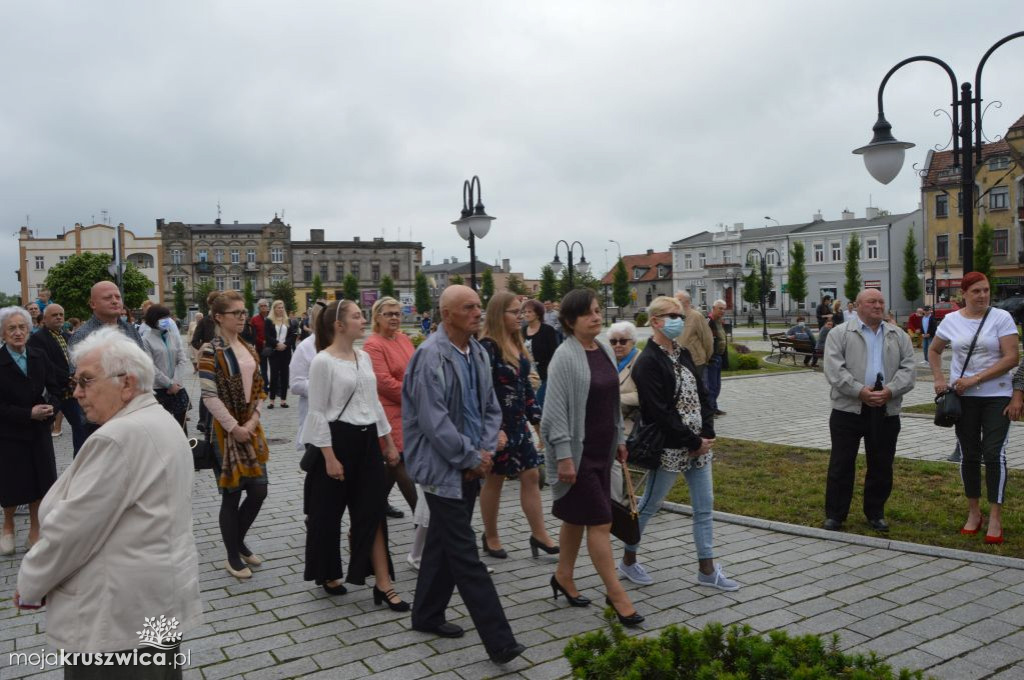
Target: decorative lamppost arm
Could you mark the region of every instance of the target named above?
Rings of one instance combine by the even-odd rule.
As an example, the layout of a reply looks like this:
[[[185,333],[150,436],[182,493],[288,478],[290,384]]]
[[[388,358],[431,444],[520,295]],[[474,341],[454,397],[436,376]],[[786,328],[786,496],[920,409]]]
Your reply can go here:
[[[889,140],[895,141],[891,134],[891,126],[884,117],[883,94],[887,82],[899,69],[908,64],[923,61],[935,63],[945,70],[951,81],[951,105],[953,109],[954,149],[954,165],[959,165],[959,156],[960,148],[959,141],[955,132],[960,129],[959,112],[957,108],[958,98],[958,89],[957,78],[949,65],[940,59],[925,55],[920,55],[903,60],[890,69],[881,82],[877,96],[878,120],[873,128],[876,138],[872,142],[878,141],[878,134],[888,135]]]
[[[981,77],[984,67],[988,59],[994,51],[1005,43],[1020,37],[1024,37],[1024,30],[1011,34],[999,40],[989,48],[980,61],[975,74],[974,89],[975,93],[974,108],[974,118],[976,122],[975,137],[975,152],[977,155],[977,161],[980,165],[981,160],[982,138],[982,131],[981,118],[982,114],[981,105],[982,100]]]

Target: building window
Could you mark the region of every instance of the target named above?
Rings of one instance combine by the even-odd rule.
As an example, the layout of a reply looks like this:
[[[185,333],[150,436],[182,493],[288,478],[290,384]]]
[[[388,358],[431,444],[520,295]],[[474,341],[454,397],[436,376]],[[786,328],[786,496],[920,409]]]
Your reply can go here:
[[[379,282],[380,278],[380,265],[377,263],[373,263],[371,266],[371,282]]]
[[[993,187],[989,195],[989,208],[992,210],[1006,210],[1009,206],[1009,192],[1008,187],[1004,186]]]
[[[959,233],[957,236],[958,251],[957,254],[958,258],[963,258],[963,233]]]
[[[875,260],[879,258],[878,245],[878,239],[874,238],[869,238],[865,240],[866,248],[866,259],[871,260]]]
[[[241,277],[236,274],[231,276],[231,288],[234,290],[242,290]]]
[[[948,243],[949,238],[948,234],[941,234],[936,236],[936,258],[949,258]]]
[[[174,248],[171,252],[172,264],[179,265],[181,264],[182,255],[182,251]]]
[[[345,278],[344,265],[343,261],[336,263],[336,273],[335,280],[341,282]]]
[[[45,270],[45,261],[44,256],[35,256],[35,270]]]
[[[400,266],[398,262],[392,262],[391,267],[391,276],[393,280],[397,282],[400,277]]]
[[[700,268],[704,268],[706,265],[706,253],[702,252],[698,252],[698,263]]]
[[[1004,256],[1008,254],[1008,230],[1004,229],[997,230],[994,230],[993,235],[992,249],[993,255],[1000,256]]]
[[[271,285],[275,285],[281,283],[284,279],[284,274],[272,274],[270,277],[270,281]]]
[[[693,268],[692,254],[688,253],[684,253],[684,270],[692,270]]]
[[[328,280],[328,262],[319,262],[319,272],[321,283]]]
[[[215,278],[215,285],[216,289],[221,291],[225,290],[225,276],[221,275],[217,275]]]
[[[731,251],[727,248],[723,248],[721,252],[722,260],[722,264],[726,264],[730,262]]]
[[[230,249],[230,262],[233,264],[240,264],[240,251],[237,249]]]
[[[779,266],[779,256],[777,252],[773,250],[769,250],[765,255],[766,265],[771,266]]]
[[[825,260],[824,248],[824,244],[819,242],[813,244],[813,262],[818,263],[823,263]]]
[[[256,263],[256,250],[251,248],[247,250],[246,256],[247,258],[247,263]]]
[[[271,262],[277,264],[284,263],[284,249],[280,247],[273,247],[271,250]]]
[[[204,285],[208,284],[209,280],[209,277],[205,276],[200,276],[202,277],[199,277],[200,284]],[[179,278],[183,278],[181,277],[172,277],[172,280]]]
[[[962,191],[957,191],[957,212],[958,216],[963,216],[963,195]]]
[[[988,164],[988,170],[998,170],[1008,168],[1010,164],[1010,156],[998,156],[989,159]]]
[[[308,262],[303,262],[303,281],[309,284],[312,280],[312,263]]]
[[[66,255],[61,255],[63,256],[59,256],[59,263],[63,264],[63,263],[67,262],[70,256]]]
[[[351,273],[357,281],[361,279],[360,265],[360,261],[353,261],[351,264]]]
[[[836,262],[842,261],[842,241],[830,241],[831,261]]]
[[[214,249],[214,259],[215,263],[221,264],[224,260],[224,256],[223,249]]]
[[[201,249],[197,251],[198,259],[199,263],[206,263],[208,260],[208,251],[205,249]]]
[[[948,217],[949,211],[949,205],[948,207],[949,197],[947,193],[941,193],[935,196],[935,214],[937,218],[944,218]]]

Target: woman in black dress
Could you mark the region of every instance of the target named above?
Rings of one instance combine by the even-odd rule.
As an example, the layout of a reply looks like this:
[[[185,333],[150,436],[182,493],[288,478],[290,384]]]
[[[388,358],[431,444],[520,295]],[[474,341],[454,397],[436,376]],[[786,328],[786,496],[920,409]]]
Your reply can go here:
[[[0,555],[14,554],[16,546],[14,515],[17,506],[28,504],[30,511],[30,529],[25,548],[30,549],[38,539],[39,523],[37,512],[40,501],[57,478],[51,431],[56,400],[67,386],[56,384],[56,376],[43,350],[26,345],[34,324],[28,312],[21,307],[8,307],[0,310],[0,329],[4,346],[0,350],[0,504],[3,508],[3,528],[0,534]]]
[[[482,549],[490,556],[505,559],[507,555],[498,537],[497,520],[503,482],[507,478],[520,480],[520,503],[531,530],[529,543],[534,557],[540,549],[552,555],[558,552],[545,527],[539,484],[539,468],[544,459],[534,446],[530,426],[540,424],[541,412],[529,380],[530,366],[519,331],[521,304],[515,294],[504,291],[494,295],[487,306],[486,323],[481,343],[489,355],[495,392],[502,410],[502,424],[492,470],[486,477],[480,495],[480,506],[485,532],[482,538]]]
[[[544,316],[545,312],[543,304],[537,300],[529,299],[522,302],[522,313],[525,323],[522,327],[522,334],[525,348],[527,353],[534,361],[541,383],[535,395],[539,407],[543,408],[544,399],[546,391],[547,372],[548,366],[559,344],[557,331],[551,326],[544,323]]]
[[[575,563],[585,529],[591,559],[606,588],[606,602],[614,607],[623,625],[636,626],[645,619],[636,611],[616,575],[610,540],[611,516],[610,491],[610,473],[613,456],[625,463],[626,452],[620,407],[618,374],[611,350],[596,340],[603,327],[600,307],[594,292],[588,289],[576,289],[562,300],[560,319],[567,337],[555,353],[548,371],[548,394],[542,422],[542,435],[548,454],[548,478],[557,480],[552,485],[552,514],[561,520],[559,565],[550,582],[555,598],[561,592],[572,606],[588,606],[591,600],[581,597],[573,581]]]

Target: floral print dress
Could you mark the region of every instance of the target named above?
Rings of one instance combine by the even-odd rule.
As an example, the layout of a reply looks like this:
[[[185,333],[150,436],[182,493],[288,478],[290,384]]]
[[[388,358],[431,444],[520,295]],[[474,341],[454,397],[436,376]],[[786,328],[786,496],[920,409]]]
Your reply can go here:
[[[695,376],[680,361],[681,350],[676,342],[672,340],[672,352],[659,347],[671,361],[676,380],[675,400],[677,410],[684,424],[694,433],[700,436],[702,429],[701,405]],[[711,462],[713,455],[712,450],[698,457],[691,456],[687,450],[666,448],[663,452],[661,466],[666,472],[686,472],[692,467],[700,468]]]
[[[538,467],[543,463],[543,455],[537,451],[533,441],[530,425],[540,424],[541,410],[536,401],[534,391],[529,380],[530,362],[527,356],[521,354],[517,366],[506,361],[495,341],[485,337],[481,342],[489,355],[494,387],[502,412],[502,430],[508,439],[504,450],[495,452],[493,472],[514,479],[520,472]]]

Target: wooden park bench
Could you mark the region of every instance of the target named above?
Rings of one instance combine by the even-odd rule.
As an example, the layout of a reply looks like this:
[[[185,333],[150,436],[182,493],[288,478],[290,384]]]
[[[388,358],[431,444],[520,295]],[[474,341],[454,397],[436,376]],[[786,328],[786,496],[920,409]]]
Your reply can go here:
[[[782,359],[786,357],[790,357],[795,367],[797,361],[797,357],[815,357],[815,346],[813,342],[807,340],[795,339],[787,337],[784,333],[778,333],[768,336],[771,343],[771,351],[769,358],[773,356],[777,353],[779,356],[778,363],[781,363]]]

